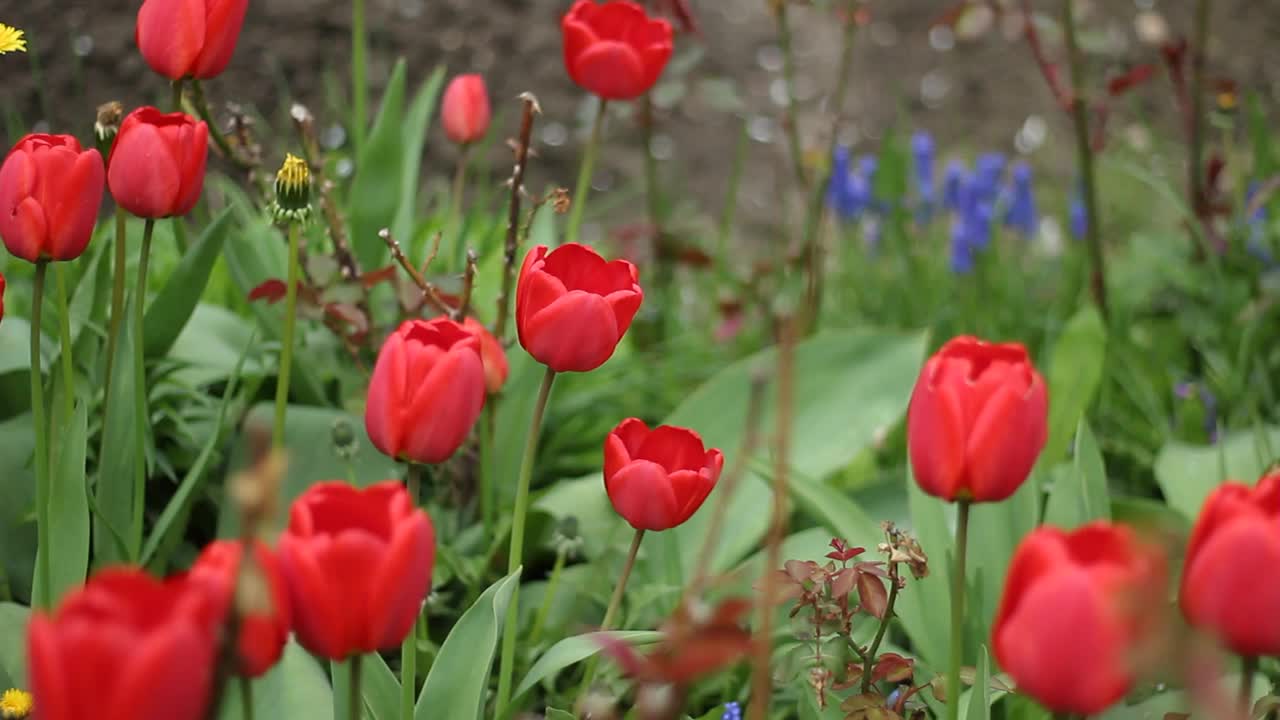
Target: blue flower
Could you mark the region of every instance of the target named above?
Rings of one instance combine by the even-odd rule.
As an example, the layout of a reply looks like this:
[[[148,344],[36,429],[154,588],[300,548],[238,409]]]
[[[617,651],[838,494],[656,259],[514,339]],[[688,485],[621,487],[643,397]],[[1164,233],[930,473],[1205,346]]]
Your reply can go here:
[[[721,720],[742,720],[743,716],[741,707],[738,702],[730,702],[725,704]]]
[[[950,256],[950,267],[953,273],[964,275],[972,272],[974,268],[974,250],[969,241],[969,235],[966,228],[966,220],[962,217],[958,217],[953,222],[951,229]]]
[[[1004,171],[1006,159],[1002,153],[987,153],[978,157],[975,167],[973,183],[973,190],[976,198],[994,204],[999,192],[1001,178]]]
[[[932,136],[924,131],[918,131],[912,137],[912,150],[914,162],[916,188],[921,205],[921,210],[926,220],[934,200],[934,180],[935,146]]]
[[[964,201],[965,187],[967,180],[968,172],[963,162],[953,159],[948,164],[945,171],[943,186],[943,204],[946,209],[952,212],[959,212]]]
[[[1032,184],[1032,173],[1029,165],[1020,161],[1014,165],[1012,173],[1012,186],[1010,190],[1010,199],[1004,218],[1004,224],[1018,232],[1028,239],[1035,235],[1038,225],[1038,217]]]
[[[864,171],[867,165],[867,158],[862,158],[858,172],[852,169],[853,158],[848,147],[841,146],[837,148],[832,160],[832,172],[827,191],[827,202],[841,219],[848,221],[858,218],[867,208],[870,203],[870,182],[865,176]]]
[[[1077,240],[1084,240],[1088,232],[1088,221],[1087,210],[1079,194],[1078,193],[1073,195],[1070,201],[1069,212],[1069,224],[1071,235]]]

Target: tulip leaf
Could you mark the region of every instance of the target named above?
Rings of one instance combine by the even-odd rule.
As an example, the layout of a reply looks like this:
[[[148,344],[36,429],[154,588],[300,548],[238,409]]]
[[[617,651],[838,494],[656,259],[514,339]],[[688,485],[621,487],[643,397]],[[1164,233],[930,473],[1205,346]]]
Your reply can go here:
[[[424,145],[445,76],[445,67],[439,64],[420,86],[404,118],[401,140],[401,151],[403,162],[399,202],[391,229],[395,237],[406,240],[414,233],[415,217],[420,186],[419,177]]]
[[[406,62],[401,58],[396,64],[388,82],[380,108],[369,136],[358,157],[347,208],[351,232],[351,244],[361,267],[368,270],[387,263],[389,256],[385,243],[378,235],[379,231],[392,225],[400,202],[405,160],[402,134],[406,88]]]
[[[64,391],[58,374],[57,391],[53,393],[55,424],[51,437],[52,450],[51,485],[49,500],[50,536],[50,560],[49,569],[52,595],[48,604],[53,605],[68,591],[81,585],[85,580],[89,563],[90,517],[85,474],[88,438],[88,401],[82,397],[75,408],[72,417],[63,420],[65,413],[61,411]],[[37,553],[46,552],[46,548],[37,548]]]
[[[1095,438],[1087,423],[1082,419],[1077,430],[1072,464],[1060,468],[1050,491],[1043,522],[1067,529],[1074,528],[1094,520],[1110,518],[1110,499],[1107,489],[1107,481],[1103,459]]]
[[[485,590],[471,607],[462,615],[445,640],[429,672],[415,707],[415,720],[430,720],[434,718],[448,718],[452,720],[477,720],[481,717],[482,705],[508,604],[520,580],[521,569],[517,569]]]
[[[285,506],[315,483],[326,480],[345,479],[360,487],[401,476],[403,470],[396,462],[377,451],[368,438],[362,418],[339,410],[290,405],[287,410],[285,446],[292,450],[281,492],[281,503]],[[275,405],[271,403],[260,403],[250,410],[243,423],[251,432],[240,433],[229,464],[232,469],[244,468],[248,461],[250,448],[249,436],[258,431],[270,433]],[[349,463],[337,454],[332,437],[334,428],[337,423],[347,424],[354,438],[355,452]],[[236,531],[238,523],[234,509],[223,505],[218,533],[223,537],[232,536]],[[283,525],[288,517],[277,517],[276,522]]]
[[[878,523],[868,516],[856,502],[832,487],[793,470],[789,478],[790,491],[799,509],[819,521],[822,526],[851,545],[873,548],[883,540],[884,534]]]
[[[232,209],[226,209],[206,227],[193,247],[186,251],[176,268],[171,272],[163,289],[155,296],[146,309],[144,346],[147,357],[162,357],[173,345],[191,317],[207,285],[214,266],[221,253],[232,219]]]
[[[968,702],[961,701],[961,720],[990,720],[990,672],[987,649],[985,645],[979,647],[978,658],[972,688],[967,692]]]
[[[0,598],[29,601],[37,546],[34,498],[34,473],[32,465],[34,442],[33,424],[30,414],[24,414],[0,423],[0,496],[5,500],[0,506],[0,581]],[[0,627],[0,643],[5,635]]]
[[[0,374],[20,371],[25,375],[30,369],[30,323],[26,318],[5,316],[0,324]],[[46,369],[54,358],[58,345],[46,335],[41,341],[41,355]]]
[[[333,720],[334,716],[331,688],[323,668],[304,650],[291,640],[286,646],[281,661],[263,676],[253,681],[252,698],[255,718],[305,718],[309,720]],[[243,720],[242,697],[243,684],[234,681],[228,684],[227,695],[220,709],[219,720]]]
[[[928,558],[930,569],[928,576],[911,582],[911,591],[902,593],[897,603],[898,613],[917,653],[931,667],[945,668],[948,661],[949,637],[948,613],[944,609],[950,608],[949,564],[953,546],[954,511],[952,506],[924,493],[915,481],[908,464],[906,481],[912,531]]]
[[[1048,437],[1039,463],[1046,468],[1055,465],[1062,460],[1071,444],[1071,437],[1092,401],[1101,383],[1106,351],[1106,328],[1100,315],[1092,305],[1085,305],[1067,322],[1052,351],[1047,374],[1049,408],[1048,413]]]
[[[94,537],[95,563],[112,564],[131,561],[139,548],[130,545],[125,533],[133,526],[135,469],[137,463],[145,463],[145,458],[137,458],[135,411],[135,380],[133,371],[134,339],[137,329],[133,314],[128,308],[137,301],[136,294],[127,304],[113,361],[111,383],[104,412],[101,451],[94,499],[95,517]]]
[[[824,332],[797,345],[795,361],[796,384],[790,465],[797,473],[820,481],[845,466],[902,418],[924,351],[924,336],[863,329]],[[775,350],[769,349],[729,366],[687,397],[665,422],[698,430],[708,446],[723,449],[730,467],[741,444],[753,375],[774,369]],[[772,506],[771,492],[765,478],[750,472],[738,487],[732,499],[725,533],[715,544],[710,568],[715,572],[734,566],[757,545],[766,530],[769,515],[760,509]],[[702,547],[712,508],[718,497],[714,494],[687,523],[671,531],[656,534],[646,540],[649,556],[645,573],[673,587],[682,587]],[[759,425],[766,430],[773,426],[775,386],[768,384]]]
[[[366,709],[373,720],[398,720],[400,712],[400,691],[401,685],[398,678],[390,669],[381,655],[374,653],[364,657],[363,661],[361,690]]]
[[[13,687],[28,688],[26,674],[26,649],[27,627],[30,617],[30,609],[14,603],[0,602],[0,686],[6,688]]]
[[[519,697],[539,683],[551,678],[564,669],[598,654],[603,650],[602,638],[609,635],[613,640],[632,645],[643,645],[657,642],[663,634],[656,631],[619,631],[608,633],[593,632],[566,638],[558,642],[541,655],[515,690],[515,697]]]
[[[1196,518],[1204,501],[1215,487],[1228,478],[1252,484],[1280,454],[1280,428],[1268,427],[1225,433],[1214,446],[1200,446],[1177,442],[1168,443],[1159,451],[1154,464],[1155,477],[1170,507],[1178,511],[1189,521]]]

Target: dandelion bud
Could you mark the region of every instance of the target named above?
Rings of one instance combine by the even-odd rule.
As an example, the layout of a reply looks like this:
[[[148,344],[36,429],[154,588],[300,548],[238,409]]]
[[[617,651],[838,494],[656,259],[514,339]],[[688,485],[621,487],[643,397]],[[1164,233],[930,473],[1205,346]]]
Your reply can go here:
[[[305,223],[310,217],[310,199],[311,177],[307,161],[288,153],[276,176],[275,187],[276,198],[272,205],[272,211],[276,222],[281,224],[290,223]]]

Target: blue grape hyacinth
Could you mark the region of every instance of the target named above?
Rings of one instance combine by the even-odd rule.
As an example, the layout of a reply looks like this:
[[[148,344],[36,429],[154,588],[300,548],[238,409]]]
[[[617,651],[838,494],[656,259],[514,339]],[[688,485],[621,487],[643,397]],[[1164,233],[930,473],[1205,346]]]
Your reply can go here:
[[[742,720],[743,716],[741,707],[738,702],[730,702],[725,704],[721,720]]]
[[[1020,161],[1014,165],[1012,173],[1012,185],[1009,192],[1009,200],[1004,218],[1004,224],[1028,239],[1034,237],[1038,227],[1038,217],[1032,184],[1032,171],[1028,164]]]
[[[922,223],[927,221],[932,213],[935,192],[934,185],[935,145],[932,136],[924,131],[918,131],[912,137],[912,151],[914,163],[916,189],[919,200],[918,216]]]
[[[943,205],[949,212],[960,212],[964,200],[964,191],[967,180],[967,169],[962,161],[953,159],[948,164],[945,171],[943,185]]]
[[[827,191],[827,203],[842,220],[848,221],[856,219],[869,207],[871,200],[870,180],[865,176],[866,157],[859,165],[858,171],[853,169],[853,158],[849,147],[842,146],[837,148],[832,160],[832,172]]]

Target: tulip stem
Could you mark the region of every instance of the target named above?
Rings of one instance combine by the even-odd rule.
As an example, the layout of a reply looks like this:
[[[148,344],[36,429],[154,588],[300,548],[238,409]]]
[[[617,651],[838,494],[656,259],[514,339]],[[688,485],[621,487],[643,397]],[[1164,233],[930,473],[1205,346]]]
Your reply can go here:
[[[952,580],[950,655],[946,688],[947,707],[949,720],[957,720],[959,716],[960,692],[960,670],[963,659],[964,619],[964,609],[966,589],[965,575],[966,553],[970,504],[969,500],[962,499],[957,501],[957,525],[955,551],[955,565]]]
[[[545,372],[533,410],[523,453],[517,488],[508,557],[508,575],[515,573],[521,566],[526,518],[529,502],[530,485],[542,422],[556,373],[552,368],[548,367]],[[514,671],[514,659],[519,616],[519,583],[513,589],[503,628],[503,638],[495,716],[502,716],[509,702]]]
[[[593,175],[608,104],[607,100],[600,98],[597,112],[592,127],[590,138],[584,152],[572,200],[570,216],[565,237],[568,243],[577,242],[590,190],[591,179]]]
[[[360,720],[362,713],[361,668],[363,656],[358,654],[351,657],[349,661],[349,687],[348,720]]]
[[[548,580],[541,604],[535,616],[533,628],[530,634],[529,642],[530,646],[536,646],[541,638],[542,632],[560,583],[561,575],[567,560],[568,554],[567,544],[562,543],[557,550],[556,558]]]
[[[73,351],[72,346],[67,286],[63,265],[55,265],[54,269],[60,316],[61,367],[63,372],[64,388],[63,398],[64,405],[62,418],[64,422],[68,422],[74,412],[74,368],[72,355]],[[55,414],[55,421],[59,417]]]
[[[51,494],[49,471],[48,431],[44,403],[41,363],[41,322],[42,300],[48,261],[41,259],[36,262],[33,284],[33,294],[30,331],[30,358],[32,419],[35,429],[35,459],[37,498],[38,546],[37,586],[40,597],[38,605],[47,608],[53,606],[50,566],[50,509],[49,505]]]
[[[254,720],[254,709],[252,689],[252,679],[242,675],[238,680],[242,705],[242,716],[243,720]]]
[[[1063,0],[1063,21],[1064,39],[1068,54],[1072,85],[1070,109],[1076,138],[1077,159],[1080,169],[1083,196],[1087,219],[1086,235],[1090,259],[1090,286],[1092,297],[1105,321],[1108,317],[1105,272],[1105,256],[1101,232],[1093,147],[1091,142],[1088,112],[1084,98],[1084,85],[1083,62],[1076,36],[1074,16],[1074,0]]]
[[[147,282],[150,249],[156,220],[149,218],[145,222],[138,263],[137,278],[133,295],[133,361],[135,416],[135,465],[133,503],[128,549],[133,560],[138,557],[142,541],[147,473],[146,452],[146,435],[149,423],[145,369],[145,351],[144,328]]]
[[[288,281],[286,291],[285,319],[281,343],[282,343],[276,392],[273,434],[273,447],[283,448],[285,444],[285,430],[291,367],[296,322],[297,288],[299,281],[299,254],[300,232],[298,223],[290,222],[288,228]]]
[[[1242,656],[1241,663],[1240,702],[1244,717],[1253,717],[1251,711],[1253,703],[1253,680],[1258,668],[1258,659],[1253,656]]]
[[[420,608],[410,632],[403,641],[401,651],[401,720],[413,720],[414,716],[416,696],[417,660],[417,642],[422,609]],[[407,490],[415,507],[418,506],[421,481],[421,470],[418,464],[410,462],[408,466],[406,477]]]
[[[108,333],[104,393],[104,408],[110,393],[114,362],[124,310],[125,284],[125,275],[127,268],[127,212],[121,207],[117,206],[115,215],[116,227],[114,254],[113,280],[111,300],[111,313]]]
[[[464,144],[460,148],[452,184],[449,208],[445,226],[449,241],[452,245],[454,260],[458,260],[464,247],[463,239],[460,234],[464,225],[462,221],[465,186],[471,144]]]
[[[636,529],[620,577],[615,587],[603,620],[598,632],[606,632],[612,629],[615,617],[620,607],[627,583],[635,564],[640,546],[645,534],[645,529]],[[596,673],[598,656],[592,658],[584,675],[584,680],[579,695],[583,695],[590,690]]]
[[[173,112],[184,112],[183,103],[184,79],[180,78],[172,81],[171,86]]]
[[[212,138],[219,152],[230,162],[237,165],[243,169],[249,169],[253,164],[240,159],[231,147],[224,133],[218,126],[214,120],[204,93],[202,83],[198,80],[192,80],[193,102],[200,119],[204,121],[208,127],[210,137]]]

